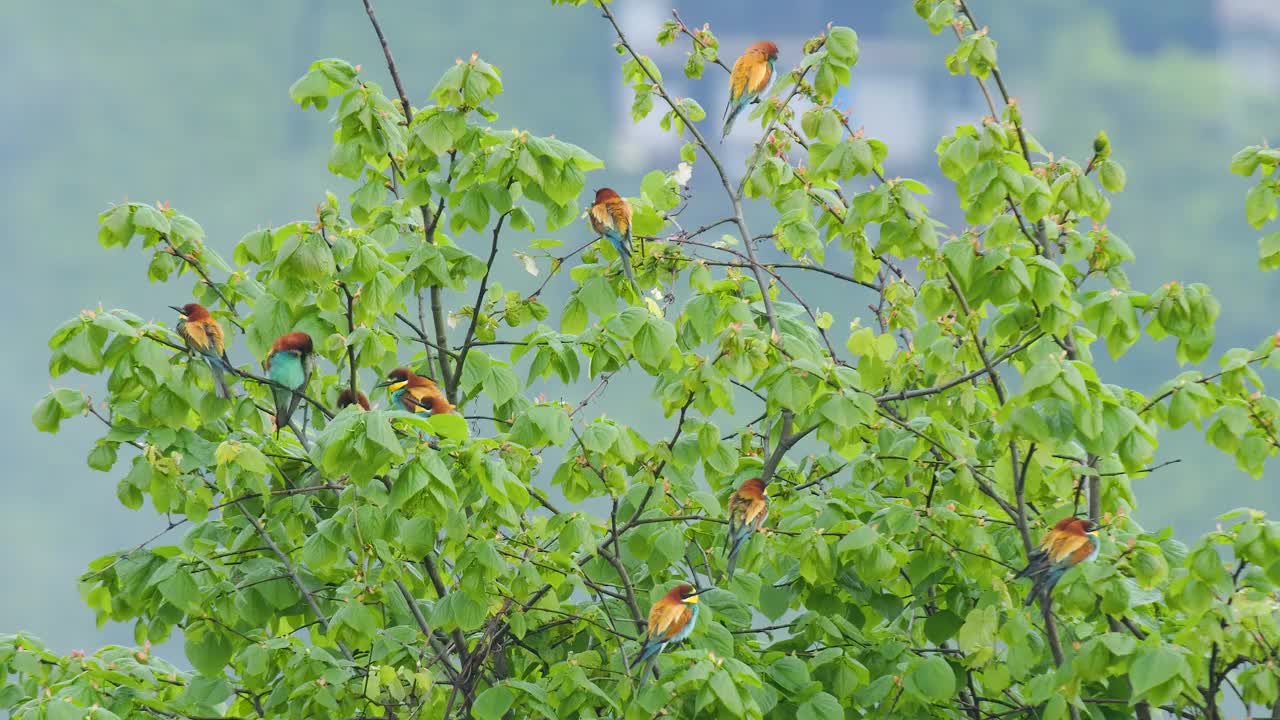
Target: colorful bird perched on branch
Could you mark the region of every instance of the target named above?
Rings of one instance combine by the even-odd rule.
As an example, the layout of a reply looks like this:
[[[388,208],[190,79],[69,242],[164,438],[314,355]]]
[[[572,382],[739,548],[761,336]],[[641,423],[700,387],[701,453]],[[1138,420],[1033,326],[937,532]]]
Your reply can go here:
[[[728,529],[726,537],[727,561],[726,580],[732,579],[740,550],[753,533],[760,529],[768,516],[768,499],[766,487],[760,478],[752,478],[744,481],[736,491],[730,495],[728,503]]]
[[[631,244],[631,232],[632,210],[629,203],[610,188],[601,188],[596,191],[595,201],[589,211],[589,219],[594,232],[606,238],[619,253],[623,271],[628,280],[637,292],[631,260],[632,249]]]
[[[738,114],[751,103],[758,101],[767,88],[773,76],[775,63],[778,56],[778,48],[774,43],[767,41],[753,43],[734,63],[730,77],[730,96],[725,110],[722,140],[728,135]]]
[[[169,306],[180,314],[180,321],[177,326],[177,332],[183,339],[187,347],[199,355],[206,361],[212,372],[217,396],[224,399],[231,397],[224,372],[233,371],[225,352],[224,334],[218,322],[212,318],[208,310],[198,303],[189,303],[183,306]]]
[[[676,586],[653,604],[648,617],[647,634],[640,651],[631,663],[631,668],[642,662],[647,662],[639,677],[642,682],[650,673],[657,661],[657,657],[670,643],[677,643],[687,638],[694,628],[699,609],[697,596],[701,591],[696,591],[690,584],[681,584]]]
[[[357,391],[353,392],[350,388],[345,388],[339,395],[337,401],[337,407],[341,409],[351,405],[357,405],[365,411],[371,410],[369,401],[364,393]]]
[[[404,367],[392,370],[384,381],[376,387],[388,387],[393,407],[416,413],[445,414],[454,412],[455,408],[447,399],[437,384],[429,378],[421,377],[409,369]]]
[[[1014,579],[1028,577],[1033,580],[1033,587],[1024,604],[1028,607],[1038,596],[1043,604],[1048,602],[1054,587],[1066,571],[1082,562],[1093,560],[1099,554],[1100,543],[1096,535],[1097,525],[1092,521],[1084,518],[1070,517],[1059,521],[1045,535],[1039,548],[1030,553],[1028,565]]]
[[[311,369],[311,358],[314,348],[312,338],[304,332],[291,332],[277,338],[265,362],[268,378],[283,387],[272,386],[272,390],[276,411],[276,431],[288,425],[301,400],[301,394],[309,380]]]

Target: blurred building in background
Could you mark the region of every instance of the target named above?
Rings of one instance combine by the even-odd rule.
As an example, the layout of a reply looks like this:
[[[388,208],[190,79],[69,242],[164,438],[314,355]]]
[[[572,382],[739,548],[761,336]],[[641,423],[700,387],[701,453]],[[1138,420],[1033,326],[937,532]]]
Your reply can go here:
[[[1215,13],[1222,32],[1222,53],[1235,74],[1258,90],[1271,93],[1280,93],[1280,3],[1276,0],[1215,0]]]

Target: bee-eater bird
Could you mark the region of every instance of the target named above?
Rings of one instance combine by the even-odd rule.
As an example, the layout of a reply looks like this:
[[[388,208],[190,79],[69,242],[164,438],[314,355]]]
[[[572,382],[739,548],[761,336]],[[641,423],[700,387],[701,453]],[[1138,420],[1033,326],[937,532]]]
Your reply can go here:
[[[737,116],[745,107],[758,100],[767,88],[773,76],[775,63],[778,56],[778,48],[774,43],[767,41],[753,43],[734,63],[730,77],[730,96],[725,110],[722,140],[728,135]]]
[[[387,387],[393,407],[416,413],[445,414],[454,412],[455,408],[447,399],[437,384],[429,378],[421,377],[409,369],[401,367],[392,370],[384,381],[376,387]]]
[[[690,584],[680,584],[671,590],[653,604],[648,617],[647,634],[640,651],[631,663],[631,667],[647,660],[644,670],[639,677],[641,682],[650,674],[659,654],[671,643],[677,643],[687,638],[694,628],[699,609],[697,592]]]
[[[740,550],[753,533],[761,528],[768,515],[768,499],[766,487],[760,478],[752,478],[744,481],[736,491],[730,495],[728,503],[728,529],[726,537],[727,561],[726,580],[732,579]]]
[[[1048,601],[1055,586],[1065,572],[1079,563],[1096,559],[1100,549],[1100,543],[1096,535],[1097,525],[1092,521],[1084,518],[1070,517],[1059,521],[1045,535],[1039,548],[1030,553],[1028,565],[1014,579],[1028,577],[1033,579],[1033,586],[1023,606],[1029,606],[1038,596],[1043,604]]]
[[[595,201],[589,211],[589,219],[594,232],[606,238],[619,253],[623,271],[633,288],[636,288],[631,259],[632,250],[631,243],[631,230],[632,210],[629,203],[610,188],[601,188],[596,191]]]
[[[224,399],[230,396],[224,372],[231,371],[232,367],[225,354],[224,334],[221,327],[205,307],[197,303],[190,303],[183,306],[169,306],[179,313],[180,321],[177,326],[177,332],[183,339],[187,347],[199,355],[206,361],[212,372],[217,396]]]
[[[292,332],[281,336],[275,341],[265,363],[268,376],[271,380],[283,387],[271,387],[276,409],[276,424],[277,430],[288,425],[301,399],[300,393],[308,383],[311,371],[311,358],[314,348],[312,338],[304,332]]]
[[[345,388],[339,395],[337,401],[338,408],[341,409],[351,405],[357,405],[366,411],[370,410],[370,404],[365,394],[361,392],[357,391],[353,394],[351,388]]]

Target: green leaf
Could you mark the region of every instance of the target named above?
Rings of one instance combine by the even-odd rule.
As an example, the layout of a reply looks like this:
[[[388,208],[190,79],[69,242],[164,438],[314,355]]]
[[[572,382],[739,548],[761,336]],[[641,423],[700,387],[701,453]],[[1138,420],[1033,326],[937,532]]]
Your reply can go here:
[[[712,674],[709,685],[723,707],[736,717],[743,717],[745,710],[741,697],[731,677],[727,671],[721,669]]]
[[[81,392],[67,388],[59,388],[46,395],[38,402],[33,410],[32,422],[39,431],[53,433],[57,432],[63,419],[75,416],[85,412],[87,406],[85,396]]]
[[[905,678],[906,687],[928,701],[939,702],[950,698],[955,693],[955,676],[950,665],[941,655],[933,654],[926,658],[913,669]]]
[[[668,564],[674,563],[683,558],[686,544],[683,532],[678,525],[673,525],[660,532],[653,538],[652,547]]]
[[[205,675],[221,676],[233,650],[230,640],[218,630],[210,630],[206,622],[204,631],[192,632],[188,631],[185,636],[185,647],[186,655],[196,669]]]
[[[101,225],[98,235],[99,241],[104,247],[111,247],[116,245],[127,246],[129,242],[135,233],[135,227],[132,220],[132,207],[128,205],[118,205],[99,215],[99,221]]]
[[[52,699],[44,705],[46,712],[44,716],[47,720],[83,720],[87,717],[85,708],[72,703],[70,697],[66,697],[65,699],[61,698]]]
[[[197,677],[192,679],[179,701],[185,704],[211,708],[217,706],[231,696],[233,688],[224,678]],[[94,714],[91,718],[97,718]]]
[[[506,366],[494,364],[484,382],[484,389],[494,405],[502,405],[516,396],[520,388],[518,379],[512,370]]]
[[[1277,216],[1277,207],[1275,193],[1267,183],[1260,183],[1249,190],[1246,196],[1245,210],[1247,220],[1252,227],[1259,228]]]
[[[513,704],[514,696],[511,690],[503,686],[495,686],[487,689],[476,697],[472,710],[472,715],[480,720],[499,720]]]
[[[433,435],[442,439],[458,441],[465,440],[469,435],[469,430],[465,419],[460,415],[453,413],[431,415],[426,421]]]
[[[1118,656],[1126,656],[1133,653],[1136,648],[1136,642],[1135,638],[1128,634],[1122,633],[1111,632],[1104,633],[1098,637],[1111,653]]]
[[[114,465],[117,460],[118,454],[118,443],[99,441],[89,455],[87,461],[88,466],[93,469],[105,472],[110,470]]]
[[[863,525],[848,533],[845,537],[841,539],[837,545],[837,551],[842,553],[861,550],[870,546],[877,542],[879,538],[879,534],[873,525]]]
[[[1280,231],[1275,231],[1262,236],[1259,240],[1259,266],[1261,270],[1266,271],[1274,270],[1280,267]]]
[[[819,692],[800,705],[797,715],[798,720],[830,720],[834,718],[840,718],[844,716],[844,712],[840,703],[835,697],[825,692]]]
[[[785,656],[775,661],[770,667],[768,678],[789,695],[794,695],[807,688],[812,681],[809,673],[808,666],[801,660],[793,656]]]
[[[170,576],[160,583],[159,590],[166,600],[183,611],[194,613],[199,612],[201,608],[201,595],[197,584],[191,573],[184,568],[178,567]]]
[[[32,423],[40,432],[57,433],[63,418],[60,406],[56,400],[53,393],[49,393],[40,400],[35,406],[32,413]]]
[[[940,168],[947,178],[958,181],[965,177],[974,167],[977,163],[979,158],[979,148],[976,138],[966,135],[962,135],[954,139],[940,157],[939,162]]]
[[[387,418],[387,413],[369,413],[365,422],[365,432],[370,441],[383,448],[395,457],[404,457],[404,451],[394,429]]]
[[[802,376],[795,372],[786,372],[775,381],[770,389],[770,399],[785,409],[795,411],[804,410],[813,398],[807,382]]]
[[[1117,193],[1123,190],[1127,182],[1126,175],[1124,170],[1121,165],[1113,160],[1108,159],[1103,161],[1099,166],[1099,178],[1103,187],[1110,192]]]
[[[633,338],[633,344],[636,360],[647,369],[656,369],[661,366],[674,346],[676,335],[674,327],[669,323],[659,318],[649,318],[636,332]]]
[[[838,26],[831,29],[828,33],[826,46],[831,56],[841,61],[847,66],[855,64],[859,56],[858,37],[855,31],[848,27]]]
[[[1129,676],[1135,698],[1145,697],[1150,691],[1180,675],[1191,672],[1183,655],[1168,645],[1147,646],[1139,652],[1130,669]]]
[[[328,278],[333,275],[336,270],[334,258],[330,247],[319,234],[307,234],[299,243],[294,251],[290,256],[285,267],[292,276],[299,280],[317,282]]]
[[[546,445],[560,445],[567,441],[570,431],[570,422],[567,414],[562,407],[546,405],[537,405],[529,408],[517,417],[511,429],[510,435],[512,440],[527,447],[536,447]]]
[[[924,629],[927,639],[935,644],[940,645],[952,638],[964,624],[964,620],[952,611],[943,610],[932,615],[926,620]]]
[[[236,455],[235,459],[235,463],[247,472],[258,474],[268,474],[271,470],[270,464],[266,456],[255,446],[246,444],[239,444],[239,451]]]
[[[133,224],[137,227],[151,229],[158,233],[164,234],[170,231],[170,222],[162,213],[149,205],[141,204],[136,204],[133,216]]]
[[[727,590],[719,588],[714,588],[704,593],[701,598],[716,619],[725,621],[730,625],[745,627],[749,625],[752,616],[750,608],[735,594]],[[683,536],[680,534],[680,553],[684,550]]]
[[[331,620],[331,628],[335,629],[344,626],[349,628],[356,633],[365,637],[371,637],[378,632],[378,621],[372,608],[360,602],[353,600],[345,603],[335,612]]]

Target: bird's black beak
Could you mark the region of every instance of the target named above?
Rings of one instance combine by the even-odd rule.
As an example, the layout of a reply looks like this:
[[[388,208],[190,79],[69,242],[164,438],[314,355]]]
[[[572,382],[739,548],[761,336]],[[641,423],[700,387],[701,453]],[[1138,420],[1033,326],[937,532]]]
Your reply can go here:
[[[182,308],[177,306],[168,306],[180,315],[184,316],[185,318],[185,314]]]
[[[714,586],[710,586],[703,588],[689,594],[687,597],[691,597],[699,595],[709,591],[709,590],[714,589]]]
[[[377,389],[382,388],[389,386],[392,382],[391,380],[385,380],[373,386],[373,389]]]

